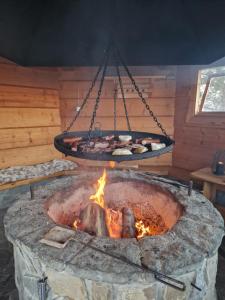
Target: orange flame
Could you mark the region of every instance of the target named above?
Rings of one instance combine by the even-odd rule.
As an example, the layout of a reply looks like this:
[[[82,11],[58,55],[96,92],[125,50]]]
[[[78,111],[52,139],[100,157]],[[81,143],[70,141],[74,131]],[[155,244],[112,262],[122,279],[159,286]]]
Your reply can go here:
[[[98,180],[97,186],[94,188],[96,188],[96,192],[93,196],[92,194],[89,199],[96,203],[103,208],[104,208],[105,205],[104,200],[104,189],[106,182],[106,169],[104,169],[103,174]]]
[[[115,164],[116,165],[115,161],[109,161],[109,167],[111,168],[115,168]]]
[[[75,219],[74,224],[73,222],[73,227],[76,229],[78,229],[78,224],[79,226],[80,220],[79,219]]]
[[[143,237],[147,235],[150,235],[152,233],[151,230],[150,226],[146,226],[142,220],[138,220],[140,221],[136,221],[135,226],[135,227],[137,230],[137,237],[138,239]]]

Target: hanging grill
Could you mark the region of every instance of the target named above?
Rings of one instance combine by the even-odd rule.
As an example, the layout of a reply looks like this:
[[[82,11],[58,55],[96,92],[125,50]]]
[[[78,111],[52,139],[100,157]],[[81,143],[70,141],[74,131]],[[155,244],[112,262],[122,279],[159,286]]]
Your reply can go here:
[[[168,135],[146,101],[142,93],[136,83],[130,71],[122,58],[118,49],[113,42],[110,45],[106,51],[103,61],[99,67],[88,91],[80,107],[79,112],[78,110],[66,130],[61,134],[56,136],[54,140],[55,148],[66,155],[84,159],[104,161],[118,161],[116,162],[135,160],[140,160],[155,157],[171,151],[173,147],[174,142]],[[102,130],[97,128],[93,129],[102,91],[109,57],[112,50],[118,82],[121,93],[126,119],[128,130],[117,130],[117,115],[116,111],[117,97],[117,90],[114,91],[114,130]],[[145,132],[132,131],[129,119],[124,92],[123,85],[120,73],[119,62],[123,66],[136,92],[149,114],[160,129],[163,134],[157,134]],[[87,145],[87,149],[94,148],[96,144],[100,140],[108,140],[110,136],[114,142],[119,139],[120,136],[130,136],[130,143],[135,143],[137,146],[137,141],[141,141],[145,139],[152,140],[165,145],[160,149],[154,151],[151,147],[151,143],[149,143],[147,152],[141,153],[131,153],[128,155],[115,155],[112,150],[109,152],[103,149],[97,153],[86,151],[78,145]],[[70,132],[71,128],[78,118],[85,106],[100,74],[101,74],[100,83],[88,131],[78,131]],[[76,143],[77,147],[73,147],[74,143]],[[130,150],[133,147],[130,144]],[[118,145],[117,149],[121,147]],[[140,147],[144,147],[141,144]]]

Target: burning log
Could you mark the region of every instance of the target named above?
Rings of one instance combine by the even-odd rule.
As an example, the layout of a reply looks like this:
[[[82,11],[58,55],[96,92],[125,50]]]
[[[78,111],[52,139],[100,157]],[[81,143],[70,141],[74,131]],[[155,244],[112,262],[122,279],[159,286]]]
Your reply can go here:
[[[131,208],[127,208],[125,206],[122,210],[123,218],[123,222],[122,237],[125,238],[134,238],[136,235],[135,222],[135,218],[133,212]]]
[[[83,230],[91,234],[93,234],[97,236],[109,236],[108,230],[106,224],[106,216],[105,211],[102,207],[95,203],[89,203],[81,213],[80,218],[81,222],[81,226]]]
[[[107,227],[109,232],[109,236],[112,238],[121,238],[122,228],[122,213],[119,211],[114,210],[110,208],[106,208],[106,213]]]

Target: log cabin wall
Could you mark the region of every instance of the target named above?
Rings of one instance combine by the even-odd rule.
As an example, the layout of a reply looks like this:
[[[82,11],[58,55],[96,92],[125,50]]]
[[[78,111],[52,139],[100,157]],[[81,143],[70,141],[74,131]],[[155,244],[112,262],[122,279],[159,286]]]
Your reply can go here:
[[[174,113],[175,101],[176,79],[176,67],[171,67],[131,67],[130,69],[150,106],[157,116],[162,124],[166,129],[169,135],[173,136],[174,130]],[[95,68],[79,67],[69,69],[69,68],[60,69],[60,108],[62,124],[62,130],[66,129],[75,113],[75,109],[80,106],[83,98],[86,94],[97,69]],[[131,128],[135,130],[145,131],[149,132],[160,133],[160,130],[154,121],[149,117],[147,112],[134,91],[127,77],[122,74],[123,78],[125,94],[127,101],[127,106],[130,118]],[[109,69],[105,82],[97,116],[96,121],[100,123],[102,129],[113,129],[113,95],[115,87],[118,88],[113,69]],[[97,92],[98,82],[96,87],[92,93],[89,101],[71,130],[88,130]],[[171,166],[173,154],[169,153],[156,158],[141,161],[121,163],[128,165],[167,166]],[[117,114],[118,120],[117,129],[125,130],[127,129],[124,109],[120,93],[118,93],[117,110]],[[73,159],[81,164],[96,165],[104,165],[105,163],[87,161],[83,160]]]
[[[39,163],[62,157],[62,155],[54,149],[53,142],[53,137],[60,132],[60,128],[61,124],[59,112],[58,79],[58,74],[57,70],[44,70],[20,67],[4,59],[0,59],[0,169],[18,165],[26,165]]]
[[[182,170],[192,171],[201,168],[211,166],[213,156],[216,150],[221,149],[225,149],[225,118],[217,117],[210,118],[206,116],[197,119],[194,115],[197,87],[198,74],[199,70],[210,66],[179,66],[177,69],[176,92],[175,117],[175,138],[176,144],[173,153],[173,158],[174,176],[176,173],[176,168]],[[177,174],[180,172],[177,169]]]

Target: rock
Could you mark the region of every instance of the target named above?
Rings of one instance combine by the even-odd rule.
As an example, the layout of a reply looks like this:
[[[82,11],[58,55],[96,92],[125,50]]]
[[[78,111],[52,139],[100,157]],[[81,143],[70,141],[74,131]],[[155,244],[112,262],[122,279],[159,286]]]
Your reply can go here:
[[[0,209],[4,209],[9,207],[15,202],[22,199],[25,200],[30,200],[31,198],[30,186],[28,185],[24,185],[12,189],[2,190],[0,193]]]
[[[112,297],[112,287],[109,286],[111,285],[106,285],[102,283],[94,282],[93,281],[92,288],[92,300],[115,300]]]
[[[47,198],[54,194],[55,192],[71,185],[74,180],[75,176],[62,176],[64,177],[50,179],[43,181],[35,183],[32,183],[31,186],[32,199],[38,199]]]
[[[84,281],[79,278],[69,275],[63,272],[56,272],[53,270],[47,269],[46,271],[46,275],[48,278],[48,285],[52,287],[51,288],[53,293],[59,296],[68,297],[71,299],[87,300],[87,292]]]

